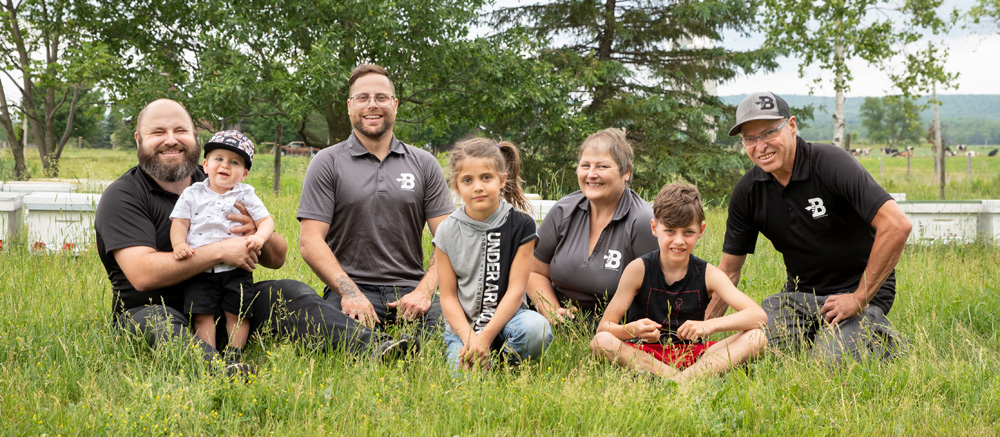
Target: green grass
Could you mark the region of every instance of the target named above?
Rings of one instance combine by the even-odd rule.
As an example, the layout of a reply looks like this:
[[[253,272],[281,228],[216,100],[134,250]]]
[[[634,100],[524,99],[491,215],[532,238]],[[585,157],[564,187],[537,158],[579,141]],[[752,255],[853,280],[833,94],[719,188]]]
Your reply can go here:
[[[229,384],[208,375],[194,352],[182,342],[152,351],[136,339],[109,330],[110,285],[94,249],[75,256],[38,256],[21,249],[0,251],[0,430],[11,435],[132,434],[180,435],[205,434],[378,434],[431,435],[598,434],[629,435],[699,434],[842,435],[873,434],[947,434],[987,435],[1000,433],[1000,332],[999,247],[979,244],[908,247],[898,265],[899,293],[890,318],[912,344],[910,353],[892,363],[866,362],[829,366],[803,356],[767,356],[727,375],[703,379],[675,390],[597,362],[586,349],[590,334],[577,325],[560,328],[550,349],[537,363],[455,381],[447,374],[441,340],[431,340],[414,360],[386,365],[354,360],[341,353],[326,354],[282,339],[264,338],[254,342],[246,358],[260,369],[258,377],[247,384]],[[257,279],[294,278],[320,289],[321,285],[298,255],[296,211],[307,157],[283,159],[282,187],[278,195],[270,192],[272,174],[266,165],[255,166],[249,179],[274,215],[278,229],[292,242],[287,264],[279,271],[259,270]],[[781,258],[762,237],[755,255],[749,256],[740,287],[757,301],[779,289],[784,279]],[[112,152],[64,161],[63,178],[113,179],[133,164],[134,153]],[[725,209],[710,209],[707,230],[697,252],[717,264],[724,230]],[[923,181],[892,179],[895,192],[917,193]],[[973,182],[955,181],[956,197],[974,198]],[[984,169],[988,182],[998,172]]]

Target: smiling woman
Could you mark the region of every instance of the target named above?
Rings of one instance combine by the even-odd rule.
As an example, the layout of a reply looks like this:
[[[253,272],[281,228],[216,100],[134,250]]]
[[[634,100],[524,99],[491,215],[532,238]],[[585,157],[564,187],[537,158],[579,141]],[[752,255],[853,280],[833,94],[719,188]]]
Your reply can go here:
[[[627,186],[632,174],[632,147],[620,129],[605,129],[589,136],[578,149],[577,174],[580,190],[559,200],[545,218],[539,229],[539,240],[528,284],[528,294],[534,305],[553,325],[572,317],[581,309],[587,320],[595,320],[616,289],[623,269],[630,261],[656,248],[656,240],[651,233],[649,223],[653,216],[651,207]]]

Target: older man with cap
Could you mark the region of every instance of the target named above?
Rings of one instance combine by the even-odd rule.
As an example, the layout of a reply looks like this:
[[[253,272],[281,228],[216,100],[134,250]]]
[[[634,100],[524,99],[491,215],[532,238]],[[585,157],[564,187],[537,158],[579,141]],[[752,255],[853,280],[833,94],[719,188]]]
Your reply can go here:
[[[768,315],[767,336],[769,344],[780,350],[793,350],[804,345],[823,360],[839,361],[847,355],[857,359],[870,355],[880,358],[891,358],[899,352],[902,341],[887,318],[895,297],[895,269],[911,228],[910,222],[891,196],[844,150],[829,145],[808,143],[798,136],[796,119],[783,99],[770,92],[757,92],[746,97],[737,108],[736,123],[728,134],[740,136],[739,142],[755,166],[740,179],[732,193],[720,268],[737,284],[747,255],[754,252],[758,233],[762,233],[783,256],[787,277],[782,291],[765,299],[762,304]],[[719,314],[723,308],[714,308],[714,313]]]

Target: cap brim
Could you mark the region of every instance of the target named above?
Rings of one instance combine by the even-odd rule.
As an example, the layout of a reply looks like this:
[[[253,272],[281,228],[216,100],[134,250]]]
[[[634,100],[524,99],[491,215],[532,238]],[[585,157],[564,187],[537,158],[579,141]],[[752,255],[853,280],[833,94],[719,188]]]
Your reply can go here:
[[[735,125],[729,131],[729,136],[735,136],[739,134],[741,129],[742,125],[748,122],[758,120],[776,120],[786,118],[786,117],[779,115],[758,115],[760,116],[753,117]]]

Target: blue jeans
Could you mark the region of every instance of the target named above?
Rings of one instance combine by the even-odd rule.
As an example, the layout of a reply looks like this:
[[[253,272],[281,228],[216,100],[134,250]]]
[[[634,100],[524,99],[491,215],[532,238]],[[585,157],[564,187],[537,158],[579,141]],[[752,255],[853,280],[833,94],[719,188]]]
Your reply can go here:
[[[513,365],[525,360],[538,358],[551,342],[553,338],[552,330],[547,320],[537,312],[528,309],[520,308],[504,327],[491,344],[490,351],[500,351]],[[444,340],[446,348],[446,358],[453,371],[461,368],[460,353],[463,343],[461,337],[447,329],[444,333]]]

